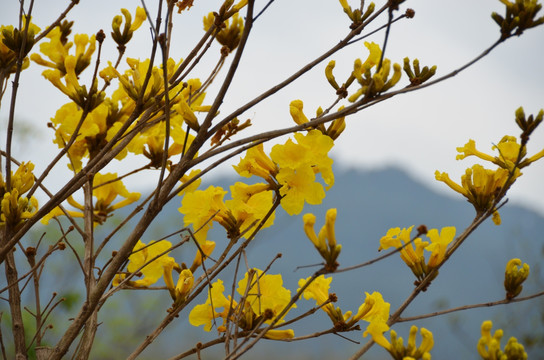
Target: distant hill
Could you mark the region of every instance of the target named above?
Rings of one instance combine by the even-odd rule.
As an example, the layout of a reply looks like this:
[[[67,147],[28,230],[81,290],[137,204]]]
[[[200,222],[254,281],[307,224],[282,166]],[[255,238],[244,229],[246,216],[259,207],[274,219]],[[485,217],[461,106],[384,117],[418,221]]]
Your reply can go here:
[[[436,193],[416,182],[399,169],[390,168],[377,171],[349,171],[336,174],[336,183],[320,206],[306,206],[300,216],[289,217],[282,210],[278,210],[274,226],[261,232],[247,250],[249,265],[264,269],[279,251],[284,255],[272,265],[270,273],[283,273],[284,286],[296,292],[298,279],[309,276],[318,267],[300,268],[296,267],[319,263],[321,259],[304,234],[301,215],[310,211],[316,215],[318,228],[323,224],[325,211],[333,206],[338,209],[336,228],[337,239],[344,246],[339,259],[341,268],[364,262],[378,256],[379,240],[389,228],[425,224],[429,229],[455,225],[459,234],[470,223],[474,215],[473,207],[460,197],[458,201]],[[531,265],[531,275],[522,294],[526,295],[544,289],[544,274],[541,267],[544,241],[544,219],[531,211],[507,204],[500,212],[503,224],[497,227],[489,221],[480,227],[441,270],[438,277],[426,292],[419,296],[405,312],[406,317],[468,304],[494,301],[504,298],[503,281],[505,265],[510,258],[518,257]],[[444,317],[427,319],[412,323],[420,327],[426,327],[435,334],[435,347],[432,352],[433,359],[478,359],[476,347],[482,321],[492,319],[495,327],[504,327],[503,347],[511,335],[523,341],[523,334],[532,334],[542,341],[544,299],[536,299],[515,307],[505,306],[464,311]],[[364,292],[380,291],[393,310],[400,305],[413,288],[414,276],[398,256],[394,256],[372,266],[334,275],[332,289],[340,298],[336,304],[344,311],[356,311],[364,299]],[[102,318],[119,318],[115,328],[99,329],[98,337],[104,348],[118,347],[119,354],[130,347],[130,332],[149,333],[159,321],[151,318],[145,309],[166,308],[171,304],[166,292],[157,298],[158,293],[126,291],[116,296],[117,301],[103,309]],[[355,344],[334,335],[302,342],[284,344],[264,341],[259,347],[271,360],[280,356],[285,359],[341,359],[353,354],[365,341],[360,332],[342,334],[361,344]],[[162,354],[166,357],[176,355],[181,343],[192,344],[215,335],[190,326],[182,313],[176,326],[168,330],[170,342],[159,341],[151,346],[142,358],[155,358],[150,354]],[[180,205],[180,199],[174,199],[144,236],[145,243],[183,227],[182,218],[177,209]],[[298,336],[329,328],[331,324],[327,316],[321,311],[294,328]],[[209,238],[225,245],[224,231],[216,225]],[[375,346],[366,358],[385,359],[383,350]],[[410,324],[400,324],[394,328],[406,340]],[[301,300],[297,314],[312,307],[316,302]],[[213,183],[227,188],[239,179],[222,179]],[[541,343],[528,358],[537,358],[543,349]],[[138,319],[142,321],[141,325],[130,326],[126,319]],[[230,266],[222,278],[228,278],[234,266]],[[220,345],[217,350],[220,354],[223,349]],[[144,309],[139,308],[143,300]],[[117,237],[123,238],[122,231]]]

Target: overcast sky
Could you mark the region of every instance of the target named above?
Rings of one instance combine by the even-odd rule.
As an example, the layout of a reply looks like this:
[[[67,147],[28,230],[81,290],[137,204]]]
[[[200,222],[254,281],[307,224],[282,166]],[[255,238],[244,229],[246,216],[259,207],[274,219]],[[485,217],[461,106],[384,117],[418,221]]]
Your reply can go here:
[[[514,122],[514,112],[521,105],[527,114],[536,114],[544,105],[544,27],[528,31],[519,38],[510,39],[477,64],[453,78],[436,86],[394,98],[348,118],[347,129],[331,152],[339,167],[376,168],[394,165],[402,167],[414,177],[436,190],[456,196],[445,185],[434,180],[434,170],[446,171],[456,181],[473,162],[455,160],[456,147],[464,145],[469,138],[475,139],[478,149],[486,152],[506,134],[518,136],[520,132]],[[221,114],[227,114],[283,79],[338,42],[349,30],[349,21],[336,0],[276,0],[265,14],[256,22],[237,76],[224,103]],[[492,11],[503,12],[501,3],[497,0],[446,0],[438,1],[408,0],[402,7],[402,12],[407,6],[416,10],[416,18],[399,22],[392,27],[386,57],[402,64],[403,57],[418,58],[423,65],[438,65],[438,75],[445,74],[469,61],[494,42],[499,37],[499,27],[489,18]],[[23,75],[18,101],[17,118],[26,125],[31,135],[16,144],[14,155],[20,160],[34,160],[40,172],[45,161],[59,150],[50,141],[53,133],[45,126],[58,107],[69,100],[41,77],[42,68],[34,64]],[[272,99],[242,115],[242,119],[251,118],[253,125],[248,134],[293,124],[287,107],[292,99],[304,100],[306,114],[311,117],[318,106],[328,107],[335,100],[335,94],[324,78],[326,61]],[[140,1],[124,1],[82,0],[68,19],[75,20],[74,33],[95,33],[102,28],[109,37],[112,17],[124,6],[133,13]],[[185,56],[202,34],[201,17],[209,11],[216,10],[220,1],[195,0],[195,5],[189,14],[176,15],[172,55],[177,60]],[[508,195],[512,203],[523,204],[544,214],[544,160],[529,166]],[[336,59],[335,73],[339,83],[350,74],[355,57],[365,59],[368,53],[360,41],[330,59]],[[34,22],[43,28],[55,18],[69,1],[36,1],[33,16]],[[148,58],[150,31],[145,23],[129,47],[127,54],[131,57]],[[0,24],[16,23],[19,0],[9,0],[1,7]],[[219,47],[214,47],[209,58],[196,68],[195,76],[205,78],[210,65],[216,63]],[[539,128],[531,139],[528,153],[532,154],[544,148],[544,128]],[[5,135],[10,90],[7,90],[0,110],[1,132]],[[115,58],[115,46],[107,41],[102,64]],[[155,175],[138,177],[136,186],[155,183]],[[108,170],[123,173],[129,168],[116,162]],[[382,32],[368,39],[381,44],[383,40]],[[57,173],[70,176],[63,163]],[[259,10],[267,2],[258,0],[256,6]],[[53,189],[61,184],[52,181],[47,184]],[[227,166],[222,172],[234,173]],[[377,1],[378,8],[384,1]],[[351,0],[354,6],[360,2]]]

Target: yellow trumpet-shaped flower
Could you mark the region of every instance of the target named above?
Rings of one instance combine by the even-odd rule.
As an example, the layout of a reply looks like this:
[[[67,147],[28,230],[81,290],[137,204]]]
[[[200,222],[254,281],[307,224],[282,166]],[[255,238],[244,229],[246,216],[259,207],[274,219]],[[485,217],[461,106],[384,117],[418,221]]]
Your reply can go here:
[[[134,31],[138,29],[146,19],[146,13],[144,9],[140,7],[137,7],[134,21],[132,21],[132,16],[128,10],[123,8],[121,11],[125,19],[125,24],[121,32],[121,25],[123,22],[123,18],[121,15],[117,15],[113,18],[112,25],[112,39],[118,44],[118,48],[124,51],[125,45],[131,40]]]
[[[330,284],[334,278],[331,277],[327,278],[323,275],[320,275],[309,284],[303,292],[303,295],[306,300],[312,299],[316,300],[316,306],[320,306],[327,314],[333,323],[336,324],[345,321],[341,313],[340,309],[335,309],[334,305],[330,302],[328,302],[331,297],[329,292]],[[298,283],[299,288],[298,291],[311,279],[309,278],[299,280]]]
[[[291,291],[283,287],[283,280],[281,274],[266,274],[262,271],[258,269],[253,269],[253,275],[250,282],[249,272],[246,272],[244,278],[239,281],[237,289],[238,294],[246,297],[245,301],[250,305],[251,310],[256,317],[265,316],[265,311],[272,310],[272,316],[264,321],[269,323],[282,312],[291,300]],[[293,304],[293,309],[297,304]]]
[[[213,221],[217,222],[226,229],[230,236],[235,235],[239,228],[236,220],[225,204],[223,198],[227,192],[220,187],[209,186],[206,190],[197,190],[193,192],[185,194],[182,200],[182,206],[178,209],[184,216],[184,222],[185,226],[192,225],[194,231],[201,229],[206,233],[212,226]]]
[[[386,323],[389,318],[390,304],[384,301],[382,294],[378,292],[374,292],[371,294],[365,291],[366,297],[364,303],[360,306],[356,314],[349,320],[348,319],[348,324],[351,326],[360,320],[363,320],[371,323],[375,322],[380,323]]]
[[[223,294],[225,289],[222,281],[219,279],[210,286],[206,303],[197,305],[192,309],[189,315],[189,320],[190,324],[196,327],[204,325],[204,330],[209,332],[211,330],[214,319],[219,317],[226,318],[229,312],[231,305],[231,300],[227,299]],[[232,301],[232,306],[236,306],[236,302]],[[216,310],[221,308],[225,309],[220,312]]]
[[[215,248],[216,244],[214,241],[212,241],[206,240],[199,244],[200,249],[198,249],[197,248],[195,257],[191,266],[191,271],[195,271],[202,263],[206,258],[210,256]]]
[[[302,100],[292,100],[289,106],[289,110],[292,117],[295,123],[299,125],[309,122],[308,118],[306,116],[303,112],[303,104]]]
[[[263,144],[261,143],[247,150],[245,157],[240,159],[240,161],[238,165],[233,166],[238,174],[244,177],[250,177],[254,175],[258,176],[270,183],[275,183],[272,179],[277,173],[278,169],[276,165],[264,151]]]
[[[513,182],[513,181],[522,174],[516,169],[513,176],[510,176],[510,172],[502,167],[495,170],[486,169],[478,163],[469,168],[467,169],[465,175],[462,176],[460,185],[452,181],[446,173],[435,172],[435,176],[437,180],[442,181],[451,188],[466,197],[470,203],[472,203],[477,212],[481,212],[494,209],[494,204],[496,200],[496,196],[502,191],[503,193]],[[494,215],[493,220],[498,226],[500,223],[500,218],[497,211],[493,211],[498,215]]]
[[[449,244],[454,238],[456,231],[456,227],[444,227],[439,234],[437,229],[430,229],[426,235],[431,239],[431,243],[424,249],[431,252],[431,255],[428,261],[427,266],[431,269],[441,264],[444,258],[447,248]]]
[[[400,251],[400,257],[410,268],[414,274],[418,279],[422,279],[426,276],[424,250],[429,244],[428,242],[424,242],[418,237],[411,243],[410,234],[414,226],[402,229],[398,228],[393,228],[389,229],[386,235],[380,239],[380,244],[379,251],[392,247],[399,248],[404,247]]]
[[[422,230],[418,228],[419,233],[426,233],[431,242],[423,241],[418,237],[410,243],[411,239],[410,234],[413,226],[406,229],[394,228],[390,229],[385,236],[380,239],[380,244],[379,251],[391,247],[402,248],[399,252],[401,258],[410,268],[418,280],[423,280],[432,270],[440,265],[444,260],[448,245],[453,241],[456,231],[455,227],[443,227],[439,233],[438,229]],[[428,261],[425,260],[425,250],[431,253]],[[438,273],[435,271],[434,276],[436,277]]]
[[[241,182],[237,182],[230,188],[232,199],[225,202],[226,207],[230,210],[231,214],[235,218],[240,231],[244,233],[244,237],[248,238],[252,233],[249,227],[259,223],[266,216],[273,206],[273,193],[270,189],[270,185],[261,183],[252,185],[247,185]],[[262,228],[266,228],[274,224],[275,212],[273,212],[264,223]]]
[[[342,248],[340,244],[337,244],[336,239],[334,226],[337,214],[337,210],[333,208],[328,210],[326,216],[326,222],[317,236],[314,229],[315,217],[313,214],[305,214],[303,217],[305,233],[326,262],[326,268],[331,271],[335,269],[339,264],[335,261],[339,255]]]
[[[96,49],[96,39],[95,35],[89,36],[86,34],[76,34],[72,42],[68,42],[66,37],[70,31],[71,23],[56,27],[47,36],[50,42],[45,42],[40,45],[40,52],[50,59],[46,60],[36,53],[31,55],[31,60],[40,65],[48,67],[54,70],[59,70],[61,77],[65,76],[68,72],[66,61],[70,56],[74,57],[73,64],[68,65],[73,67],[75,75],[78,76],[89,66],[92,60],[92,56]],[[75,53],[71,55],[70,50],[75,43]]]
[[[129,257],[129,262],[127,266],[127,270],[130,274],[138,271],[136,277],[143,276],[143,279],[133,280],[134,276],[127,284],[136,287],[147,287],[157,282],[165,273],[165,269],[169,270],[165,279],[166,285],[173,288],[173,283],[171,279],[171,271],[175,265],[175,261],[172,257],[168,256],[169,252],[168,250],[172,247],[171,243],[165,240],[159,241],[152,241],[147,245],[140,240],[134,247],[132,253]],[[126,278],[126,274],[119,274],[114,278],[113,285],[118,286],[120,282]]]

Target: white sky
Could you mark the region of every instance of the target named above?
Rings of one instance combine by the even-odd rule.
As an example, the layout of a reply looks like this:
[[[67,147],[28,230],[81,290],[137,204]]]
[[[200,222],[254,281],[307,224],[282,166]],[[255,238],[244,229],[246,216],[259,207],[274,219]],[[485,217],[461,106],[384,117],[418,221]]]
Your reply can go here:
[[[436,86],[395,98],[348,118],[347,129],[333,150],[332,155],[342,167],[376,168],[395,165],[407,170],[413,177],[439,191],[456,196],[445,185],[434,180],[434,170],[446,171],[456,181],[473,162],[455,160],[456,147],[464,145],[469,138],[475,139],[478,149],[486,152],[506,134],[518,136],[520,132],[514,122],[514,111],[521,105],[527,114],[536,114],[544,105],[544,70],[541,65],[544,54],[544,26],[528,31],[519,38],[510,39],[483,60],[454,78]],[[348,32],[349,21],[336,0],[276,0],[265,14],[256,22],[237,76],[220,112],[227,114],[285,78],[339,41]],[[498,26],[489,18],[492,11],[503,12],[501,3],[497,0],[448,0],[436,1],[410,0],[401,6],[416,9],[415,19],[398,22],[392,28],[386,56],[394,62],[402,63],[403,57],[418,58],[423,65],[438,65],[438,75],[443,75],[469,61],[494,42],[499,36]],[[39,173],[58,150],[51,142],[52,131],[45,126],[58,107],[69,100],[39,75],[44,69],[33,64],[23,75],[18,100],[17,118],[30,130],[30,135],[17,143],[13,155],[20,160],[33,160]],[[325,62],[271,99],[242,115],[242,119],[251,118],[254,125],[246,134],[293,125],[287,106],[292,99],[304,100],[306,114],[311,117],[318,106],[328,107],[335,99],[334,91],[324,78]],[[68,19],[76,21],[74,33],[95,33],[102,28],[108,36],[102,63],[116,58],[115,48],[110,39],[111,20],[122,6],[133,12],[139,1],[82,0]],[[172,55],[175,60],[185,57],[202,33],[201,19],[206,12],[218,9],[219,0],[195,0],[195,5],[189,14],[176,15]],[[525,205],[544,214],[544,160],[525,169],[509,195],[510,202]],[[368,53],[360,42],[330,58],[336,60],[335,74],[339,83],[350,74],[355,57],[365,59]],[[33,21],[43,28],[52,21],[68,2],[36,1]],[[127,52],[129,57],[147,58],[149,53],[149,29],[144,23]],[[16,23],[19,1],[10,0],[1,7],[0,24]],[[218,47],[213,47],[209,59],[196,68],[195,77],[205,78],[210,65],[217,61]],[[529,155],[544,148],[544,127],[536,131],[529,144]],[[57,176],[46,184],[53,189],[60,187],[63,176],[71,176],[64,164],[57,166]],[[1,134],[5,134],[10,92],[8,88],[0,112]],[[138,176],[133,186],[155,185],[155,173],[148,176]],[[108,170],[124,174],[129,168],[116,161]],[[383,40],[383,32],[368,39],[381,44]],[[215,173],[233,173],[229,166]],[[257,0],[257,10],[267,1]],[[377,9],[385,2],[377,1]],[[353,7],[360,2],[352,0]]]

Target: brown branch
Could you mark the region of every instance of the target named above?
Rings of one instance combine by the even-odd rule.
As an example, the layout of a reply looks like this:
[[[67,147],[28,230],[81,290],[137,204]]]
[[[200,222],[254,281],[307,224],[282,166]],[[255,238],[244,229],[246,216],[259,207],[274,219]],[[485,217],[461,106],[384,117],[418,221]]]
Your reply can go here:
[[[539,297],[544,296],[544,291],[542,291],[537,293],[523,297],[514,298],[514,299],[505,299],[492,302],[473,304],[461,306],[444,310],[438,311],[432,313],[424,314],[416,316],[408,317],[399,317],[396,322],[408,322],[415,321],[438,316],[459,311],[484,307],[491,307],[499,305],[503,305],[512,303],[525,301]]]

